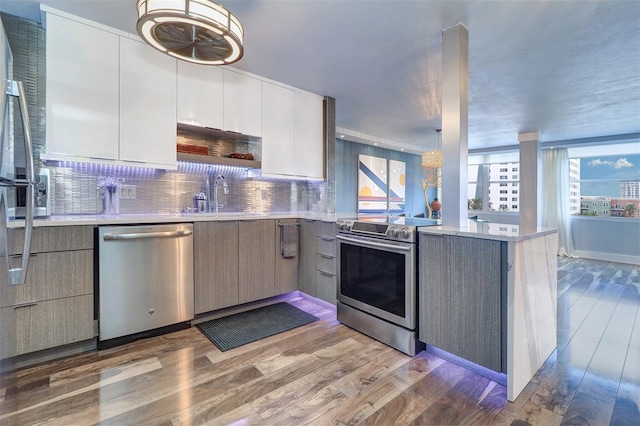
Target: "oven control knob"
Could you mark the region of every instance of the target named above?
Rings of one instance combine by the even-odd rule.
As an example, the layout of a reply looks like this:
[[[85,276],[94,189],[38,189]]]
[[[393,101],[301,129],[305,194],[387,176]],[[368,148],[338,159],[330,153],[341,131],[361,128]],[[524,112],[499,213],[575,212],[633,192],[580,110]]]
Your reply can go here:
[[[409,237],[409,230],[406,228],[402,228],[398,233],[398,234],[401,238],[405,239]]]
[[[398,234],[397,230],[394,228],[390,228],[388,232],[389,237],[396,238]]]

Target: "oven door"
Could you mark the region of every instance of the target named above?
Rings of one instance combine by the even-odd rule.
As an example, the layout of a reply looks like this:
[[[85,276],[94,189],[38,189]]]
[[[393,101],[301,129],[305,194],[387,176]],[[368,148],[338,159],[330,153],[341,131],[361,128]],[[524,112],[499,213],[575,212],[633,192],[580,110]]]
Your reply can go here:
[[[338,244],[338,262],[337,266],[338,286],[338,301],[350,306],[411,330],[416,329],[416,274],[415,270],[416,244],[389,241],[369,237],[337,234]]]

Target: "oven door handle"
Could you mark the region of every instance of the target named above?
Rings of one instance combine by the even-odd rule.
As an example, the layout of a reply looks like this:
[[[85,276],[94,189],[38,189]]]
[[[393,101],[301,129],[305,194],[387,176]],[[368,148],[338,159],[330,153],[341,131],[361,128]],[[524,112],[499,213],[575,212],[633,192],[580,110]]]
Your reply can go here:
[[[336,235],[336,239],[357,244],[374,248],[378,248],[395,250],[406,251],[412,251],[410,246],[386,244],[386,243],[375,242],[368,240],[364,240],[340,235]]]

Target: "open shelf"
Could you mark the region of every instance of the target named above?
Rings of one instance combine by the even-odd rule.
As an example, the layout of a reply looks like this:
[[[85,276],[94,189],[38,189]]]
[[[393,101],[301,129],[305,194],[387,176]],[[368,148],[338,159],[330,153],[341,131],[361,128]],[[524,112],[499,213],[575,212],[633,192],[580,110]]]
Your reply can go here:
[[[186,162],[221,165],[237,167],[248,169],[261,169],[261,162],[259,161],[230,158],[229,155],[235,152],[243,153],[252,152],[260,152],[261,138],[243,134],[181,123],[177,123],[178,139],[178,144],[196,145],[199,148],[205,148],[209,155],[184,152],[177,152],[177,160]]]
[[[231,140],[250,143],[253,143],[261,141],[261,137],[253,136],[230,131],[226,131],[219,129],[211,128],[182,123],[177,123],[177,130],[183,131],[192,132],[217,138],[221,138],[227,140]]]
[[[177,160],[180,161],[209,164],[222,165],[240,167],[251,169],[261,169],[261,162],[252,160],[247,160],[224,157],[204,155],[177,152]]]

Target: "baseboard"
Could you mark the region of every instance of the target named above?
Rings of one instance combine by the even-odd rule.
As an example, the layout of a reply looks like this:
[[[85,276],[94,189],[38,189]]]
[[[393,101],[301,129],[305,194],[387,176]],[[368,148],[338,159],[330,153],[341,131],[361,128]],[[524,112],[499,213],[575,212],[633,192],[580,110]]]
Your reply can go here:
[[[640,265],[640,257],[638,256],[624,255],[620,254],[599,252],[580,250],[576,250],[576,253],[579,257],[588,259],[604,261],[637,265]]]
[[[4,373],[11,370],[34,366],[35,365],[81,354],[86,352],[95,351],[97,347],[97,342],[95,338],[87,340],[53,348],[21,355],[0,361],[0,372]]]
[[[281,302],[286,302],[300,298],[301,294],[298,290],[293,292],[287,293],[269,298],[243,304],[208,312],[197,314],[195,318],[191,322],[192,326],[209,320],[223,317],[259,308],[265,306]]]

